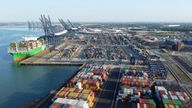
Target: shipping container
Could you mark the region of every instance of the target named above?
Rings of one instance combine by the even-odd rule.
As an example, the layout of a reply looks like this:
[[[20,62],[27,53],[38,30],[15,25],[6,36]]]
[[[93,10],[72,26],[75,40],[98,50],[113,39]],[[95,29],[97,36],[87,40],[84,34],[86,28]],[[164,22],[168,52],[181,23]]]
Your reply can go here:
[[[156,108],[156,107],[150,104],[141,103],[137,103],[137,108]]]
[[[50,107],[51,108],[89,108],[93,106],[89,106],[87,102],[82,100],[68,99],[61,98],[57,98],[54,102]]]

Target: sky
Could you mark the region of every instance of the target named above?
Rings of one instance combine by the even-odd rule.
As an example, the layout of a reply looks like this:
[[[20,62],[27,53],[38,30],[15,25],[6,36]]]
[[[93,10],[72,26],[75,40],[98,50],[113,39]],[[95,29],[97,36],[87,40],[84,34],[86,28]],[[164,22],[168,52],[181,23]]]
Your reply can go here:
[[[49,15],[53,21],[57,21],[58,17],[64,19],[64,20],[69,19],[73,22],[192,22],[192,0],[0,0],[0,22],[24,22],[29,20],[32,21],[38,21],[40,15],[42,14]]]

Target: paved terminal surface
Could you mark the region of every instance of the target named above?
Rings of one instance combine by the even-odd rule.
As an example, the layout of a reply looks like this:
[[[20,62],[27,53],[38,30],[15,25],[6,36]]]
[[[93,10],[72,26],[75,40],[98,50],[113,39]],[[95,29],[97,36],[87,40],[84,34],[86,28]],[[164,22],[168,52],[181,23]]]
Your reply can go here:
[[[120,75],[120,68],[114,68],[110,73],[109,78],[104,84],[100,93],[99,95],[98,93],[97,101],[95,105],[95,108],[113,108],[113,106],[115,98],[116,91],[118,84],[118,78]]]
[[[116,103],[114,107],[112,108],[137,108],[137,103],[131,102],[123,102],[120,100],[118,101],[116,101]]]
[[[109,78],[104,84],[101,91],[97,96],[97,101],[94,107],[95,108],[136,108],[136,104],[135,103],[131,103],[127,102],[116,101],[116,97],[118,92],[119,86],[119,82],[121,74],[121,69],[119,68],[113,68],[110,73]]]

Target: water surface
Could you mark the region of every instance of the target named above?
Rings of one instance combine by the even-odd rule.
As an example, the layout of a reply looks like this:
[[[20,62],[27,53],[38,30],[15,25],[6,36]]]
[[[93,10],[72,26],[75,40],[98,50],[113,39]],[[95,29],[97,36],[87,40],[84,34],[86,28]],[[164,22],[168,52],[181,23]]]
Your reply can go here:
[[[26,103],[38,98],[43,97],[49,93],[49,91],[53,89],[58,87],[61,83],[67,80],[78,69],[78,67],[74,66],[19,66],[13,63],[13,59],[12,56],[7,53],[7,48],[10,42],[18,41],[22,40],[23,35],[24,36],[31,35],[42,35],[42,31],[30,31],[26,28],[20,27],[1,27],[0,30],[0,108],[19,108],[23,106]]]

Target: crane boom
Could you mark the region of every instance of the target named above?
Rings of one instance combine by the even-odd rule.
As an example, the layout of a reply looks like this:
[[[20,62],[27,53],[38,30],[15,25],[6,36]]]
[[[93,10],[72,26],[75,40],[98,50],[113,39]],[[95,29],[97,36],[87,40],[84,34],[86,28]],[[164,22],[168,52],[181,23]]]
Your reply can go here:
[[[69,21],[71,20],[67,19],[68,23],[72,26],[73,29],[74,27],[74,25]]]

